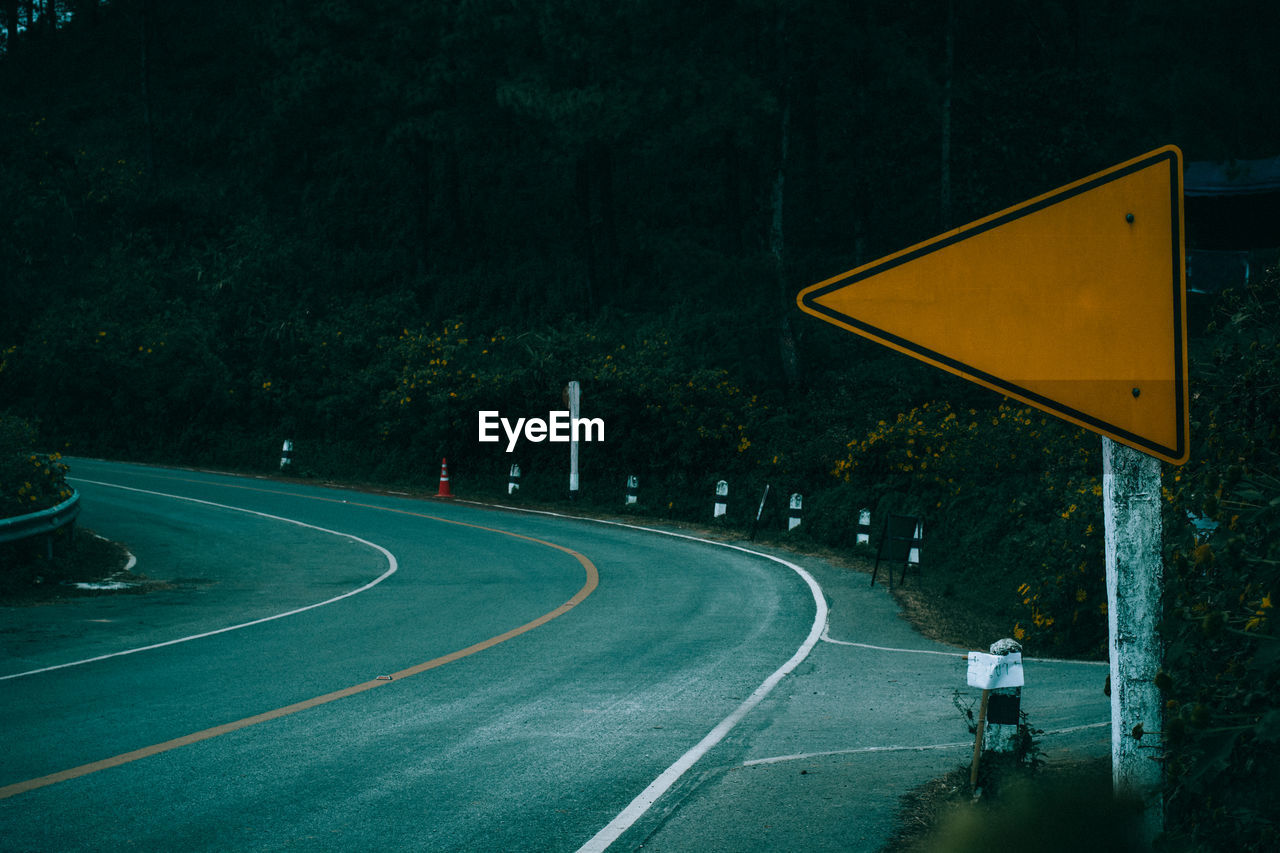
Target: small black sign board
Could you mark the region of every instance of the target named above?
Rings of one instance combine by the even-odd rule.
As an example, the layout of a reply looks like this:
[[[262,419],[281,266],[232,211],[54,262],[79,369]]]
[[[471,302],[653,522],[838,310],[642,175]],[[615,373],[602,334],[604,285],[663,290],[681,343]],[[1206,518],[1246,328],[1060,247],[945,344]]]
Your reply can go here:
[[[988,703],[987,720],[988,724],[1013,725],[1018,725],[1020,713],[1020,688],[1013,688],[1007,692],[1001,691],[992,691]]]
[[[907,569],[910,564],[910,556],[913,549],[920,549],[923,526],[923,519],[919,516],[896,514],[888,514],[877,549],[877,557],[870,585],[874,586],[882,559],[888,561],[890,565],[888,575],[890,590],[893,586],[893,565],[899,563],[903,566],[901,583],[905,583]]]

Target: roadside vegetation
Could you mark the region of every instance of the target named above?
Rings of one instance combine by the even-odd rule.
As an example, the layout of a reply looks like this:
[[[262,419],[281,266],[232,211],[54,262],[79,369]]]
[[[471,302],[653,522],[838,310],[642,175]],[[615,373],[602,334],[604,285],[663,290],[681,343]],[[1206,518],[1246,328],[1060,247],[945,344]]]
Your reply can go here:
[[[57,598],[95,594],[101,590],[76,587],[76,583],[97,583],[109,578],[122,579],[127,559],[123,546],[106,540],[83,528],[67,525],[53,532],[13,542],[0,542],[0,605],[35,603]],[[0,520],[46,510],[61,504],[73,495],[73,489],[65,479],[70,467],[59,453],[38,453],[38,432],[31,423],[15,416],[0,414]]]

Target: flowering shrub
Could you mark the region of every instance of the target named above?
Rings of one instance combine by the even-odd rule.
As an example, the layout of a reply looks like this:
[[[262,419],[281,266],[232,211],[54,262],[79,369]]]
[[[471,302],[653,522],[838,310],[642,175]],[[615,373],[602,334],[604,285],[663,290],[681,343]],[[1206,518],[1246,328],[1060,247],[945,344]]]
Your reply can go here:
[[[1218,323],[1193,357],[1192,459],[1167,480],[1166,544],[1166,617],[1161,630],[1167,645],[1164,669],[1156,679],[1164,694],[1169,796],[1168,829],[1189,847],[1249,851],[1276,850],[1280,845],[1280,830],[1275,822],[1274,795],[1280,784],[1280,645],[1274,605],[1280,586],[1280,399],[1280,337],[1274,319],[1280,308],[1280,271],[1273,269],[1265,277],[1224,300]],[[1216,529],[1186,523],[1187,514],[1217,524]]]
[[[1006,600],[1010,635],[1035,647],[1078,652],[1097,652],[1104,649],[1107,635],[1101,515],[1101,461],[1096,437],[1005,399],[993,409],[959,408],[946,401],[929,402],[877,424],[869,433],[848,443],[848,454],[836,461],[830,475],[866,495],[878,495],[879,518],[889,511],[923,515],[929,528],[925,541],[948,543],[929,552],[929,566],[963,599],[962,590],[978,587],[988,602]]]
[[[665,329],[640,330],[623,342],[580,324],[515,336],[501,330],[480,332],[457,320],[432,329],[407,329],[387,344],[396,381],[381,396],[379,437],[393,447],[420,447],[420,455],[437,461],[442,454],[492,483],[505,482],[506,467],[518,463],[525,473],[524,490],[545,489],[544,497],[561,495],[567,482],[562,475],[543,479],[542,485],[527,475],[536,471],[567,471],[567,449],[561,445],[520,441],[513,453],[506,452],[506,440],[490,444],[477,443],[477,412],[497,411],[505,418],[546,417],[549,411],[569,409],[561,393],[567,381],[574,378],[582,384],[582,417],[605,420],[605,445],[580,451],[593,476],[582,487],[620,488],[628,474],[640,475],[646,504],[674,509],[711,492],[703,481],[748,471],[758,460],[754,429],[771,409],[765,399],[745,393],[727,370],[720,367],[684,368]]]
[[[34,440],[34,430],[25,421],[5,416],[0,418],[0,518],[26,514],[54,506],[70,497],[72,492],[64,477],[70,468],[61,460],[61,455],[29,452]]]

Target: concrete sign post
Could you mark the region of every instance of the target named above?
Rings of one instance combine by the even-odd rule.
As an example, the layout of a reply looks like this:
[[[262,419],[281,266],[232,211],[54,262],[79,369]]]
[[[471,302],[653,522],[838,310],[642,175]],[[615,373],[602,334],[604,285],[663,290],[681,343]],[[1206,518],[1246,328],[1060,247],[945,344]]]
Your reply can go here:
[[[1149,844],[1163,829],[1162,776],[1163,727],[1161,698],[1155,680],[1162,656],[1157,626],[1160,620],[1163,577],[1160,461],[1103,437],[1103,488],[1107,598],[1110,644],[1110,664],[1113,783],[1116,793],[1142,798],[1144,806],[1144,833]]]
[[[982,689],[980,706],[976,723],[975,742],[970,775],[970,788],[976,787],[992,691],[997,689],[1018,688],[1024,684],[1024,673],[1021,652],[1010,649],[1021,648],[1016,643],[1006,646],[1000,645],[1009,641],[1002,641],[991,646],[992,653],[970,652],[968,656],[967,685]]]
[[[715,490],[715,501],[713,507],[713,518],[719,518],[727,515],[727,498],[729,487],[727,481],[721,480],[717,482]]]

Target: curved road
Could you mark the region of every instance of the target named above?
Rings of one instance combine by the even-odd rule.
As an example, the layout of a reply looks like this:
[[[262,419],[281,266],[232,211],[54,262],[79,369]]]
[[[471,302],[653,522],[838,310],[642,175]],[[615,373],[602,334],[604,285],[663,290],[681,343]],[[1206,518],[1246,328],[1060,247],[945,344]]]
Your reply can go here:
[[[72,475],[85,498],[82,523],[131,546],[140,571],[168,588],[0,612],[0,709],[5,741],[0,757],[0,845],[6,850],[150,849],[227,850],[423,850],[758,849],[877,849],[886,837],[898,793],[964,760],[965,728],[951,704],[952,689],[963,688],[963,662],[954,651],[905,631],[887,597],[812,559],[780,559],[617,525],[204,473],[74,459]],[[1055,730],[1075,750],[1106,751],[1104,669],[1081,664],[1027,665],[1055,698],[1037,725]],[[827,626],[827,595],[837,601]]]

